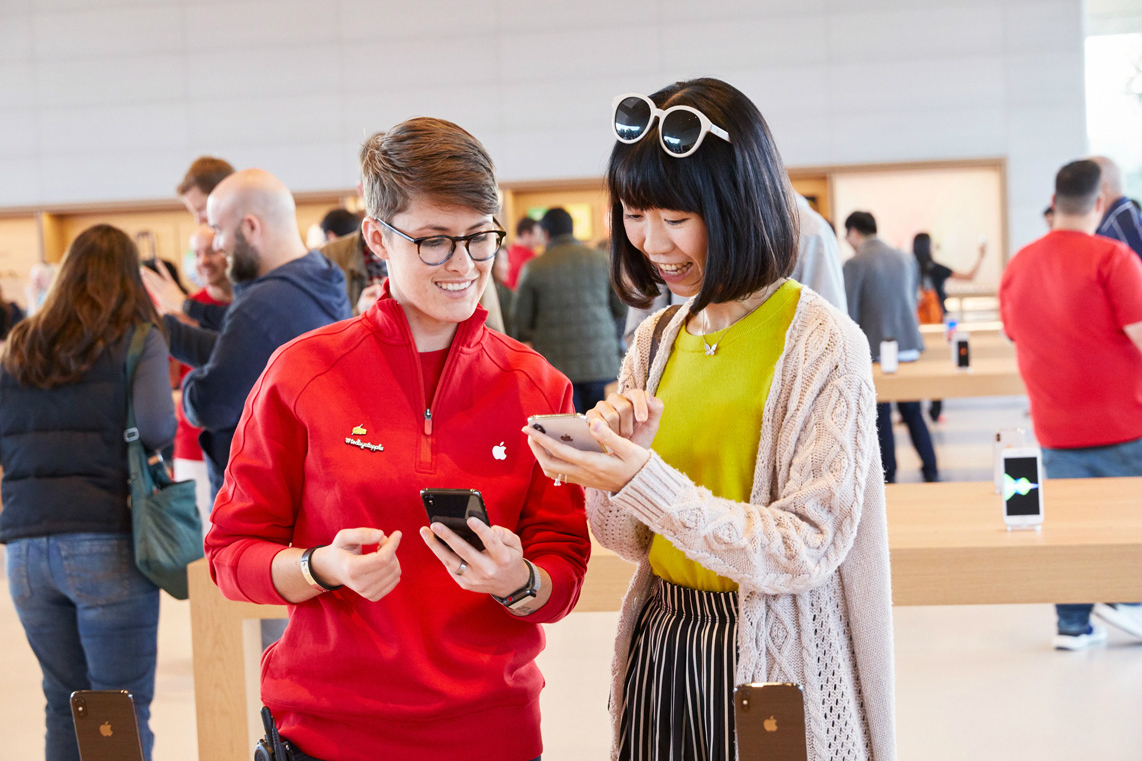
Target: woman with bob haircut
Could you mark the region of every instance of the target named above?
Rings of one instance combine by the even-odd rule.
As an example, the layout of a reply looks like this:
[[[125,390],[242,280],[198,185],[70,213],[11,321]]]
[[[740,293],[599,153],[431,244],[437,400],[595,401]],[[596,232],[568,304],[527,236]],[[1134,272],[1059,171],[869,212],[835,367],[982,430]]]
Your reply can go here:
[[[169,375],[168,350],[156,312],[142,282],[137,246],[122,230],[101,223],[83,231],[71,245],[41,309],[14,327],[4,347],[0,379],[0,465],[3,469],[0,543],[6,543],[9,590],[29,643],[41,666],[46,704],[45,758],[49,761],[79,761],[79,753],[69,700],[75,690],[128,690],[133,694],[145,759],[150,760],[154,737],[148,725],[156,671],[159,590],[134,564],[126,435],[128,397],[133,402],[139,438],[150,452],[172,442],[176,427]],[[129,384],[125,366],[130,344],[137,331],[146,331],[141,356]]]
[[[367,139],[360,158],[366,214],[362,230],[370,249],[387,262],[389,276],[380,297],[363,315],[304,334],[275,353],[250,395],[233,443],[225,482],[215,505],[205,547],[214,579],[229,598],[290,606],[286,633],[262,657],[261,694],[298,761],[448,760],[464,756],[492,761],[527,761],[541,755],[539,696],[544,680],[534,660],[545,644],[541,625],[564,618],[578,599],[590,550],[582,488],[556,485],[544,477],[517,427],[531,414],[573,413],[571,383],[534,351],[484,325],[488,313],[478,305],[505,234],[494,217],[500,205],[492,161],[479,141],[454,123],[417,117]],[[482,551],[426,513],[424,489],[478,490],[491,525],[469,516],[466,525],[484,545]]]
[[[588,487],[588,521],[600,543],[639,565],[622,608],[613,666],[614,758],[640,761],[691,758],[731,761],[736,753],[732,693],[737,683],[792,682],[803,687],[809,759],[895,759],[891,598],[885,504],[876,433],[876,403],[868,344],[857,326],[817,294],[787,278],[797,255],[796,213],[785,169],[763,117],[749,99],[724,81],[700,79],[674,84],[650,96],[630,95],[615,98],[613,128],[618,139],[606,170],[613,218],[612,271],[614,285],[631,305],[646,306],[662,283],[689,300],[680,308],[658,312],[641,325],[620,374],[618,391],[588,413],[592,432],[611,454],[579,452],[545,437],[529,433],[532,450],[548,476]]]

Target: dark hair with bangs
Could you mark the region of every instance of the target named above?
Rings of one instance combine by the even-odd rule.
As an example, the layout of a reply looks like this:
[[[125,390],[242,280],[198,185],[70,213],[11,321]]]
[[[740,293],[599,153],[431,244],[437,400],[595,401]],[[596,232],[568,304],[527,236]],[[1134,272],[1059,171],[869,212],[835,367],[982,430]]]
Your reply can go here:
[[[798,219],[786,170],[764,118],[754,104],[741,91],[717,79],[703,78],[672,84],[649,97],[662,110],[674,105],[691,105],[729,133],[731,143],[709,134],[695,153],[682,159],[668,155],[660,146],[657,120],[644,138],[630,145],[616,141],[608,164],[606,182],[611,200],[612,240],[611,277],[616,290],[626,303],[643,308],[650,306],[663,282],[645,255],[630,242],[624,231],[622,202],[638,210],[659,209],[693,213],[701,217],[707,229],[707,259],[702,287],[690,310],[696,313],[709,304],[744,298],[793,272],[798,252]]]

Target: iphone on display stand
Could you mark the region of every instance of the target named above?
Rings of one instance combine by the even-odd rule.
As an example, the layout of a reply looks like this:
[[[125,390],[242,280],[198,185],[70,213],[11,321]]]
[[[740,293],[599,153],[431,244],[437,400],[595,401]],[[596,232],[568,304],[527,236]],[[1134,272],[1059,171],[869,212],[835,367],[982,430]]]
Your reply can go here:
[[[1003,464],[1001,495],[1003,500],[1004,520],[1008,530],[1021,529],[1040,529],[1044,519],[1043,498],[1043,480],[1041,450],[1036,447],[1005,448],[1001,453]]]
[[[953,334],[952,343],[953,360],[958,370],[965,371],[970,371],[970,355],[969,334],[963,331],[957,331]]]
[[[898,343],[894,338],[888,338],[880,342],[880,351],[879,360],[882,372],[886,374],[897,373],[899,361]]]
[[[996,494],[1000,494],[1003,487],[1003,461],[1002,454],[1005,449],[1023,447],[1025,443],[1025,431],[1017,426],[1012,428],[1001,428],[996,430],[993,445],[994,481],[994,490]]]

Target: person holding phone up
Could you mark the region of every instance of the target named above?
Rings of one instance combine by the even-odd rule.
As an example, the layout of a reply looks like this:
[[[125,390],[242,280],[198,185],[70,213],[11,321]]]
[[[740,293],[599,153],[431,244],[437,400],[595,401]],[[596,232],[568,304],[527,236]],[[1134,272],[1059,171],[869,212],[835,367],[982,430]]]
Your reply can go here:
[[[545,640],[540,624],[559,620],[575,607],[590,551],[581,487],[556,485],[543,476],[517,427],[529,414],[572,412],[572,384],[534,352],[485,326],[479,302],[504,235],[493,215],[499,206],[492,160],[475,137],[450,122],[417,117],[367,139],[361,158],[367,245],[388,264],[389,277],[381,298],[362,315],[303,335],[275,353],[247,401],[205,545],[212,575],[226,597],[291,606],[286,634],[263,656],[261,693],[297,760],[362,761],[383,758],[442,760],[463,756],[500,761],[526,761],[541,755],[539,693],[544,681],[534,661]],[[438,522],[429,527],[420,492],[424,489],[476,489],[483,495],[491,527],[471,517],[468,524],[486,547],[481,553]]]
[[[646,306],[662,283],[688,300],[680,308],[658,312],[640,326],[619,378],[619,390],[588,413],[592,433],[611,455],[578,451],[528,429],[531,447],[547,476],[588,487],[588,518],[598,542],[639,565],[622,609],[613,668],[614,759],[644,761],[686,758],[732,761],[736,755],[732,695],[735,684],[789,681],[803,686],[809,759],[895,759],[891,598],[885,503],[876,433],[876,401],[867,341],[855,324],[816,293],[787,278],[796,261],[798,234],[792,189],[767,125],[755,105],[734,87],[713,78],[672,84],[652,96],[626,95],[614,99],[615,144],[606,175],[612,202],[612,280],[628,304]]]

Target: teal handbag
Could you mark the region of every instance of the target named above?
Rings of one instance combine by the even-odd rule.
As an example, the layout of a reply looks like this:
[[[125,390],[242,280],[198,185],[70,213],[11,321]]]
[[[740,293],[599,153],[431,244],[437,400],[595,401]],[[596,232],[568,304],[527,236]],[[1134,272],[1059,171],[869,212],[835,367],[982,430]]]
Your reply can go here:
[[[187,565],[204,556],[201,519],[197,508],[195,484],[192,480],[176,482],[170,477],[159,453],[148,454],[139,438],[131,391],[135,371],[142,354],[149,325],[135,327],[127,357],[127,427],[125,438],[128,444],[128,460],[130,480],[129,506],[132,513],[132,527],[136,567],[151,581],[177,599],[188,598]]]

